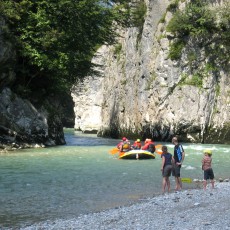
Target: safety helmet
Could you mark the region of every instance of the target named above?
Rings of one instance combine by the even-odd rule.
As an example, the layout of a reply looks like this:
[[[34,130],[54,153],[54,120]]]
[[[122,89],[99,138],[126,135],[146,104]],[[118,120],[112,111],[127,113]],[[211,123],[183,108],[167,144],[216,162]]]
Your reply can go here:
[[[135,140],[138,142],[140,142],[140,139]]]
[[[123,137],[122,140],[125,141],[128,139],[125,137]]]
[[[208,154],[211,155],[212,155],[212,151],[209,149],[205,149],[203,152]]]

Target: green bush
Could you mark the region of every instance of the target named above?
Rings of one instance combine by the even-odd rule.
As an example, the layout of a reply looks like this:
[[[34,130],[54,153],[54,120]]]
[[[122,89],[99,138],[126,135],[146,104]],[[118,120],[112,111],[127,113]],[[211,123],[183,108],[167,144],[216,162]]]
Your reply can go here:
[[[169,23],[167,27],[167,31],[172,33],[175,37],[175,41],[171,44],[170,48],[169,57],[174,60],[179,59],[182,53],[182,49],[186,46],[188,40],[191,38],[197,43],[193,45],[197,45],[200,49],[204,49],[206,56],[213,66],[218,67],[227,67],[230,60],[230,13],[230,3],[227,3],[217,9],[210,8],[208,5],[209,1],[194,0],[186,4],[184,11],[177,10]],[[189,57],[193,59],[195,57]]]
[[[132,12],[131,10],[131,15],[132,25],[136,27],[143,28],[143,25],[145,21],[146,11],[147,13],[147,7],[144,1],[142,0],[138,2],[134,5]]]
[[[170,44],[169,57],[172,60],[176,60],[180,59],[182,50],[185,46],[185,42],[182,40],[177,40]]]
[[[178,8],[179,2],[179,0],[174,0],[174,2],[170,3],[168,7],[167,6],[167,11],[175,12]]]

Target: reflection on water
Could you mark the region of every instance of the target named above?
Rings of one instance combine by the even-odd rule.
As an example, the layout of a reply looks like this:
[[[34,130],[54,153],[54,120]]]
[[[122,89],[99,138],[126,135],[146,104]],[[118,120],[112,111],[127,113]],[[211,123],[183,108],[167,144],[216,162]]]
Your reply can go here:
[[[80,214],[96,211],[127,204],[144,198],[151,197],[161,192],[161,174],[160,169],[161,159],[158,154],[156,160],[118,160],[116,155],[109,154],[108,151],[116,145],[119,140],[99,138],[94,135],[85,135],[68,130],[66,134],[67,145],[52,148],[15,151],[0,156],[0,227],[16,227],[28,225],[41,221],[51,220],[59,218],[68,218],[75,217]],[[201,162],[203,149],[210,148],[213,150],[213,167],[217,178],[221,177],[224,178],[229,177],[230,173],[229,160],[230,162],[230,145],[215,145],[183,144],[186,152],[186,158],[182,170],[182,176],[185,177],[202,179]],[[174,146],[170,143],[165,143],[168,147],[171,153]],[[184,188],[191,188],[195,184],[184,184]],[[174,186],[173,178],[171,178],[172,186]]]

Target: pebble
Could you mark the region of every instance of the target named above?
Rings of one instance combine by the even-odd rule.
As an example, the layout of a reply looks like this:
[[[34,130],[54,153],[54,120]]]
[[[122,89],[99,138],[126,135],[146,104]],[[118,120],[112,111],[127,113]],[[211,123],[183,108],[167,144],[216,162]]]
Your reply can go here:
[[[215,184],[215,189],[213,189],[209,186],[205,192],[203,189],[183,190],[179,193],[172,192],[166,195],[157,196],[126,207],[121,207],[108,210],[101,212],[82,215],[70,220],[65,220],[47,221],[23,228],[20,230],[63,230],[65,229],[80,230],[149,230],[156,229],[161,230],[166,229],[189,230],[205,230],[230,229],[230,224],[229,220],[230,212],[230,198],[229,200],[230,183],[221,182]]]

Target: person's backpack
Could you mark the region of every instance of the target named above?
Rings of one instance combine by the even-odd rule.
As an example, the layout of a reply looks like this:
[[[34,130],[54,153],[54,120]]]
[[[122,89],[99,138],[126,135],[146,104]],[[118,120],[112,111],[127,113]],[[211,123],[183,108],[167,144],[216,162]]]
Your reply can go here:
[[[150,144],[149,147],[149,149],[148,150],[152,153],[156,152],[155,151],[155,145],[154,144]]]

